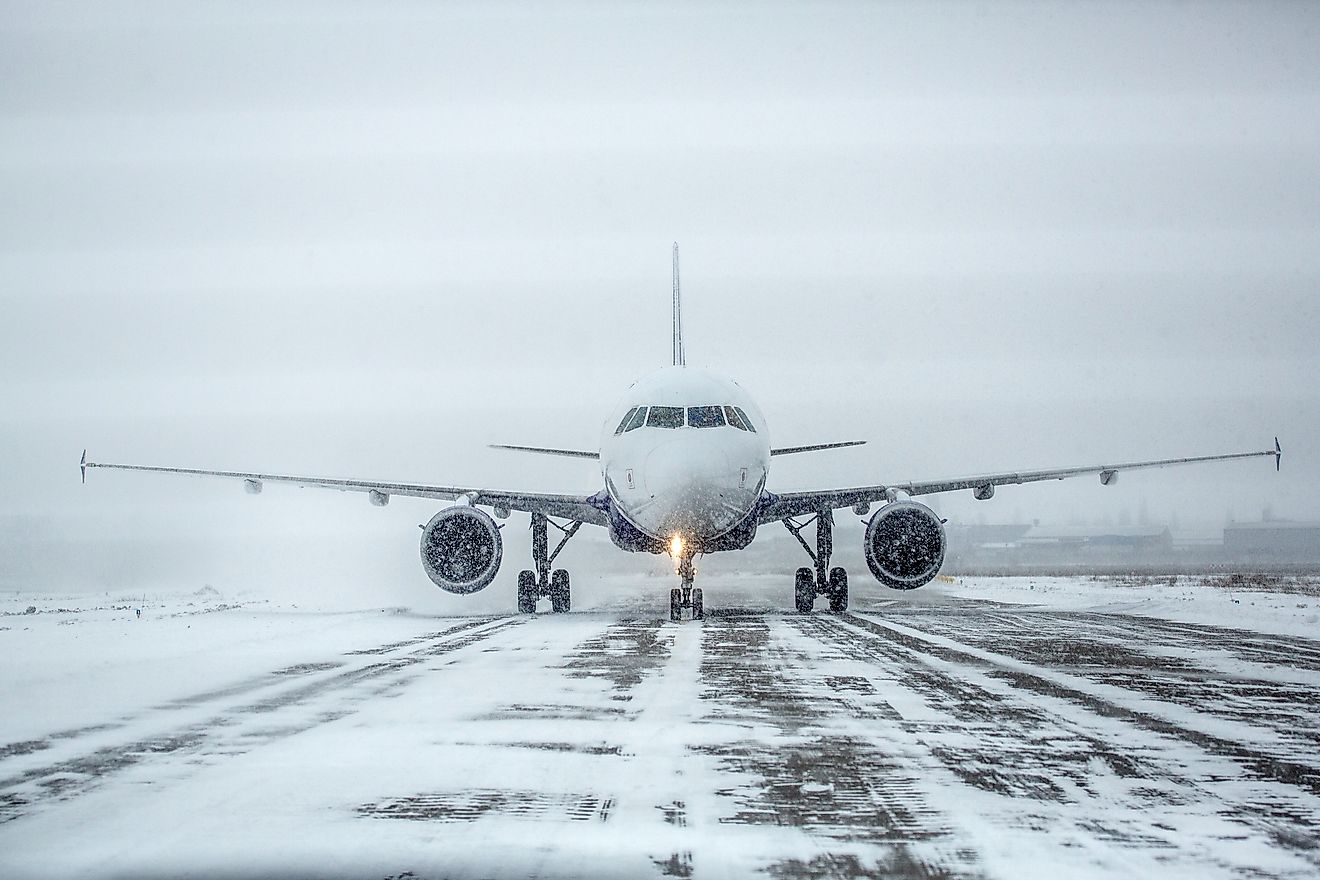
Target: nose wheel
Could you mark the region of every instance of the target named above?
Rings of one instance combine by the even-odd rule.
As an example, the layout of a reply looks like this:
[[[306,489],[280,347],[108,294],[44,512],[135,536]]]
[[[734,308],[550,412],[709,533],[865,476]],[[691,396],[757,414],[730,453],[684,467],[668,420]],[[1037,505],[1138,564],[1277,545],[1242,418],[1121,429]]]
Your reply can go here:
[[[679,573],[682,585],[678,588],[671,589],[670,598],[670,620],[676,622],[681,622],[683,609],[690,609],[692,620],[704,620],[704,599],[702,589],[692,587],[695,575],[691,554],[684,554],[680,560]]]

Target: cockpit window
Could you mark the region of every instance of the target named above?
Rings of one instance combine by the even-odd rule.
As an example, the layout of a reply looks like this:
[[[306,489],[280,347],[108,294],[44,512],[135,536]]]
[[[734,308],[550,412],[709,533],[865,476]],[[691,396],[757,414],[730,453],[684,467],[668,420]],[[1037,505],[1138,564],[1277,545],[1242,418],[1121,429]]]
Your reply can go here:
[[[700,428],[724,426],[725,418],[721,406],[711,406],[699,406],[687,407],[687,426]]]
[[[649,427],[676,428],[683,426],[684,422],[684,411],[683,407],[653,406],[649,408],[645,424]]]
[[[756,432],[755,426],[745,412],[739,407],[734,406],[733,409],[740,418],[740,419],[745,426],[745,429],[751,432]]]
[[[637,411],[641,407],[634,407],[625,414],[614,433],[616,436],[619,435],[625,431],[631,419],[636,415]]]
[[[724,406],[723,408],[728,424],[740,430],[748,431],[751,430],[748,424],[740,417],[738,412],[735,407],[729,406]]]
[[[647,411],[647,407],[637,407],[634,413],[623,430],[626,431],[631,431],[640,427],[645,423]]]

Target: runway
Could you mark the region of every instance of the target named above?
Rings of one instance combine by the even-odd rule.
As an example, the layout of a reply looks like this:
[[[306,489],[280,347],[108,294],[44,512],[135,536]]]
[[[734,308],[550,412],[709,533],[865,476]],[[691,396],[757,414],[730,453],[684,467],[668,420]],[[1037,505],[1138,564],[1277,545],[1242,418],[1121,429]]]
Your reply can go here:
[[[726,877],[1313,877],[1320,873],[1320,640],[1125,614],[1071,611],[951,597],[919,603],[879,592],[859,599],[850,613],[799,615],[747,604],[713,609],[705,622],[669,623],[657,595],[619,601],[616,608],[563,615],[442,617],[394,609],[317,614],[255,602],[156,609],[157,621],[134,621],[124,609],[88,607],[68,626],[44,614],[0,620],[0,644],[18,661],[4,690],[7,740],[0,744],[0,873],[7,877],[72,876],[573,877],[584,876]],[[124,632],[140,647],[129,656],[106,649]]]

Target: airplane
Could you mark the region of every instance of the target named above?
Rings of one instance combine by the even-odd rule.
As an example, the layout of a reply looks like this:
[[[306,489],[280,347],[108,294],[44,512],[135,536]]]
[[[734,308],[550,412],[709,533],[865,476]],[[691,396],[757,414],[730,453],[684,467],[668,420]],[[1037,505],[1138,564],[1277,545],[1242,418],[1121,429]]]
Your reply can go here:
[[[704,618],[703,589],[694,587],[696,556],[748,548],[762,525],[781,522],[798,540],[813,565],[797,568],[794,582],[795,610],[812,613],[817,598],[826,598],[831,612],[848,609],[848,573],[831,565],[834,511],[849,508],[861,518],[878,506],[865,527],[864,554],[870,572],[879,582],[895,590],[915,590],[937,577],[947,548],[942,519],[914,497],[969,489],[976,500],[990,500],[997,487],[1095,474],[1103,486],[1113,485],[1122,471],[1267,456],[1280,466],[1282,451],[1276,436],[1272,450],[976,475],[937,480],[887,483],[777,493],[767,488],[771,461],[774,457],[861,445],[857,440],[800,446],[772,447],[766,419],[749,393],[731,378],[686,365],[682,321],[678,243],[673,244],[671,364],[633,383],[607,418],[598,451],[503,445],[495,448],[600,461],[602,488],[590,495],[532,493],[488,488],[340,479],[91,462],[84,451],[80,465],[83,483],[90,468],[229,478],[242,481],[248,493],[259,494],[267,482],[365,493],[373,506],[385,506],[393,496],[450,501],[421,528],[421,565],[433,584],[453,594],[471,594],[491,585],[502,563],[502,533],[493,518],[507,519],[513,511],[531,514],[533,568],[518,573],[517,611],[535,614],[539,600],[549,598],[553,613],[569,612],[572,603],[569,572],[551,568],[562,549],[584,524],[606,528],[613,544],[626,551],[671,555],[680,583],[670,591],[670,620]],[[555,548],[549,546],[549,526],[561,533]],[[814,548],[801,533],[815,524]]]

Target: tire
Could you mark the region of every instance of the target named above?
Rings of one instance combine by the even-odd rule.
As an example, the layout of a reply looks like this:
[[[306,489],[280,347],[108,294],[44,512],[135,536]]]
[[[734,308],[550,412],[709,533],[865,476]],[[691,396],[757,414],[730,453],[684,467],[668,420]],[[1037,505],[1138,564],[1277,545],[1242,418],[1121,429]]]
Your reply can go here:
[[[831,569],[829,576],[829,599],[831,612],[839,613],[847,610],[848,604],[848,580],[847,573],[841,566]]]
[[[704,604],[703,593],[700,587],[692,590],[692,620],[699,620],[704,619]]]
[[[797,570],[795,577],[795,602],[797,611],[801,613],[811,613],[816,596],[816,587],[812,570],[803,566]]]
[[[535,614],[538,595],[535,573],[529,570],[522,570],[518,576],[517,606],[519,614]]]
[[[550,593],[553,613],[565,613],[569,611],[571,603],[570,580],[569,572],[563,569],[552,571]]]
[[[672,588],[670,594],[670,620],[674,622],[680,622],[682,618],[682,606],[681,608],[682,595],[681,590],[677,588]]]

